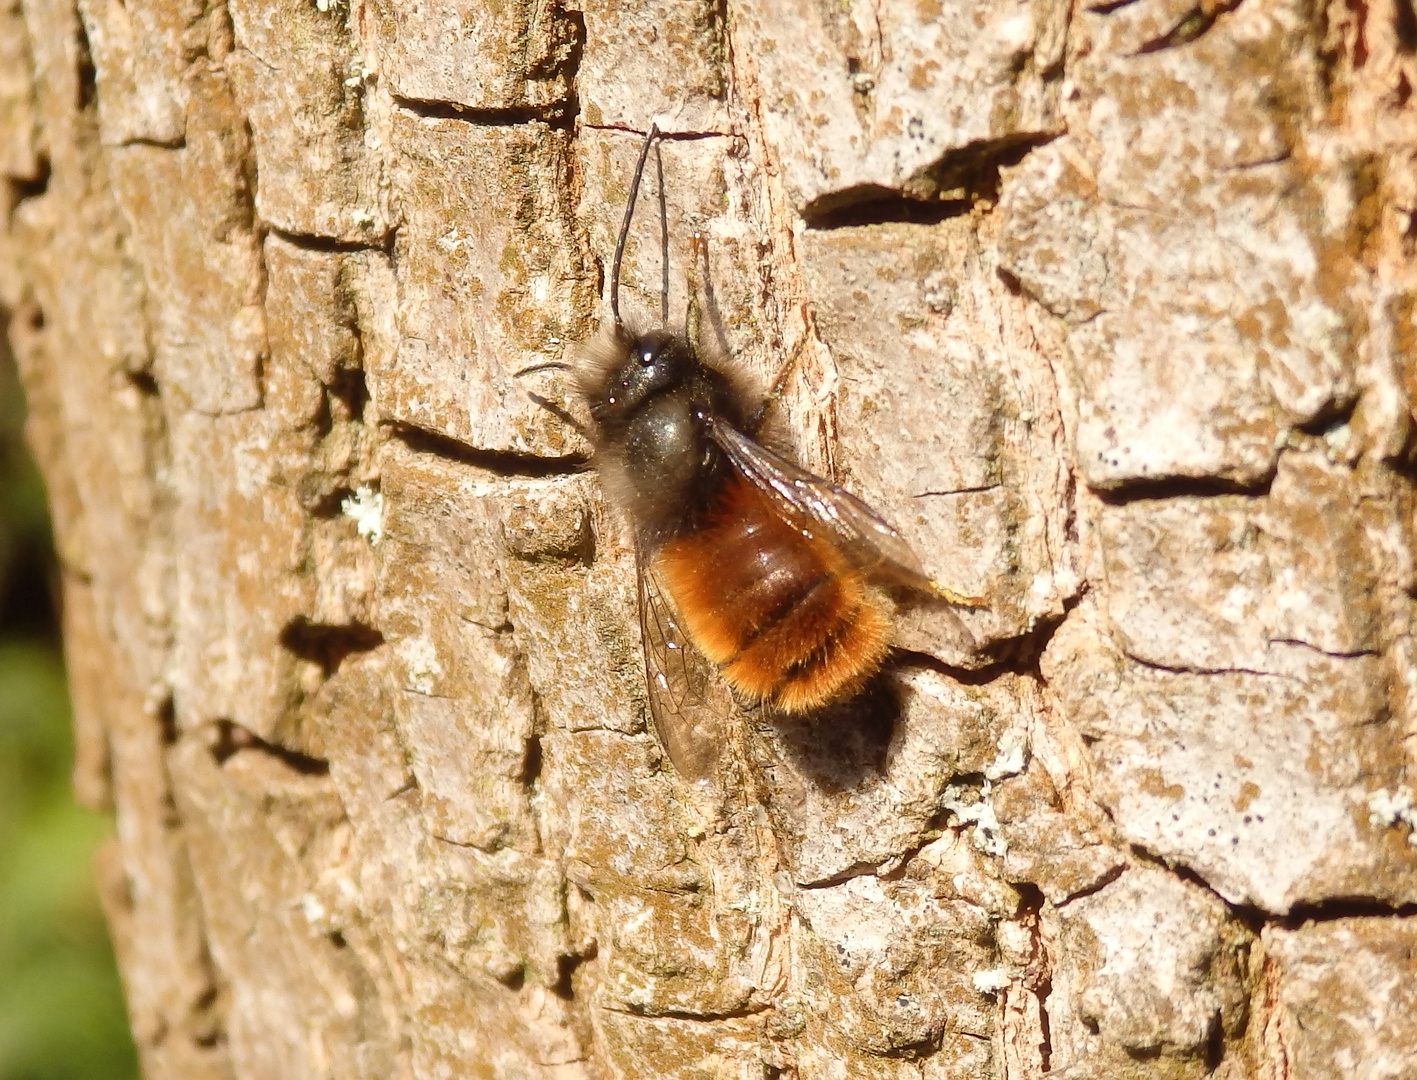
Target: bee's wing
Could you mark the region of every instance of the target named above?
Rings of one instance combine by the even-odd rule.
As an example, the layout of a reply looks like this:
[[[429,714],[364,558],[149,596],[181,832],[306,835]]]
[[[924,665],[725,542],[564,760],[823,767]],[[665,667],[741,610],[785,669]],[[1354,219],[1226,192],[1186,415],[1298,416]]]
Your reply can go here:
[[[689,782],[710,778],[715,772],[724,736],[725,711],[731,705],[707,660],[692,646],[656,577],[653,567],[653,553],[642,548],[638,553],[638,593],[649,708],[659,739],[676,770]]]
[[[727,424],[714,419],[709,426],[712,439],[726,454],[733,466],[769,498],[779,514],[798,528],[826,533],[858,568],[876,577],[935,595],[945,595],[926,573],[905,539],[861,499],[768,450]]]

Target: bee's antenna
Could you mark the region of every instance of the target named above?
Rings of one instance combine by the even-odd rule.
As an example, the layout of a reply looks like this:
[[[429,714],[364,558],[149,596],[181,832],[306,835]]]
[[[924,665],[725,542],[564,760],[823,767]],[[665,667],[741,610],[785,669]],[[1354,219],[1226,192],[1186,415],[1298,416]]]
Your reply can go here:
[[[513,377],[518,378],[526,375],[548,370],[570,370],[572,365],[559,361],[553,361],[532,365],[519,370],[513,373]]]
[[[669,248],[667,214],[667,205],[661,147],[657,142],[655,149],[661,232],[661,249],[662,271],[661,294],[661,328],[667,328],[669,317]]]
[[[618,297],[621,267],[624,250],[635,207],[639,187],[649,150],[659,134],[657,123],[652,122],[646,134],[633,177],[624,217],[618,238],[613,258],[611,276],[611,312],[617,327],[622,326]]]

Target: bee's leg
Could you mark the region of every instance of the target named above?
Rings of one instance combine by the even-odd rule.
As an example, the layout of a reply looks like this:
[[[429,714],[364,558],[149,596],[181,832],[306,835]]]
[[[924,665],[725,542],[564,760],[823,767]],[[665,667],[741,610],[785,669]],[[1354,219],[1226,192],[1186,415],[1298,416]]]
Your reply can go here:
[[[805,336],[798,340],[787,359],[779,370],[762,402],[757,406],[747,420],[745,433],[751,436],[756,435],[773,407],[781,397],[788,381],[793,373],[807,340]]]

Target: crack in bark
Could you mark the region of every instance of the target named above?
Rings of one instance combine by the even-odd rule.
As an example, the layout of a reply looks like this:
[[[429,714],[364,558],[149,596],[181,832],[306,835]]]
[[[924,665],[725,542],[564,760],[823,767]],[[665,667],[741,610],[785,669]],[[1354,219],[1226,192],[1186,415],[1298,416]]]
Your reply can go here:
[[[801,217],[809,229],[826,230],[899,222],[931,225],[972,212],[977,205],[998,203],[1001,185],[1000,169],[1020,164],[1031,152],[1053,141],[1063,133],[1046,131],[1015,134],[1002,139],[983,140],[947,150],[936,160],[920,168],[897,187],[867,183],[820,196],[802,208]],[[950,199],[942,196],[960,192]]]
[[[10,210],[11,219],[21,203],[44,196],[48,190],[52,172],[51,160],[47,154],[39,154],[36,158],[36,164],[32,177],[18,177],[8,176],[4,178],[10,187],[12,194]]]
[[[975,654],[987,660],[978,667],[968,668],[952,665],[932,654],[897,646],[891,651],[897,665],[921,667],[946,676],[964,686],[983,686],[1007,674],[1031,677],[1046,686],[1039,666],[1041,657],[1053,636],[1066,619],[1068,614],[1080,601],[1080,595],[1064,599],[1062,612],[1055,617],[1040,618],[1031,629],[989,643],[982,648],[975,646]]]
[[[1163,34],[1142,44],[1132,55],[1134,57],[1180,47],[1195,41],[1205,34],[1221,16],[1237,8],[1242,0],[1229,0],[1213,5],[1203,2],[1186,14]]]
[[[1299,677],[1285,672],[1271,671],[1241,667],[1225,667],[1209,668],[1192,665],[1172,665],[1144,658],[1124,649],[1122,655],[1137,664],[1148,669],[1174,674],[1205,675],[1247,675],[1287,680],[1296,683],[1304,682]]]
[[[859,861],[827,877],[810,881],[793,881],[794,887],[806,891],[833,888],[858,878],[870,876],[879,878],[881,868],[895,864],[891,869],[898,869],[930,841],[926,840],[914,846],[902,855],[891,855],[876,861],[865,860]]]
[[[738,131],[699,130],[673,131],[660,129],[657,137],[658,141],[698,141],[716,138],[727,138],[746,142],[746,136]],[[618,132],[644,139],[645,131],[618,124],[584,124],[583,130]]]
[[[1234,918],[1257,935],[1264,926],[1273,926],[1288,930],[1296,930],[1308,924],[1330,922],[1354,918],[1417,918],[1417,902],[1402,904],[1389,903],[1375,897],[1353,896],[1331,898],[1292,904],[1286,912],[1272,911],[1253,903],[1232,901],[1226,898],[1193,867],[1187,863],[1173,861],[1159,855],[1140,843],[1127,845],[1131,855],[1146,865],[1165,871],[1208,892],[1224,903]]]
[[[1222,173],[1241,172],[1272,165],[1285,163],[1293,159],[1292,152],[1286,150],[1271,157],[1256,159],[1252,161],[1242,162],[1231,165],[1217,166],[1216,171]]]
[[[912,198],[899,189],[881,185],[867,184],[831,193],[803,207],[800,215],[809,229],[821,231],[893,223],[904,223],[932,225],[967,214],[972,209],[973,201],[969,199],[931,200]]]
[[[1382,656],[1380,649],[1359,649],[1350,651],[1328,650],[1312,643],[1300,639],[1280,638],[1268,638],[1268,643],[1272,645],[1288,645],[1314,652],[1320,655],[1336,659],[1354,659],[1367,656]]]
[[[953,832],[958,836],[976,827],[976,822],[959,820],[958,815],[949,807],[939,806],[921,828],[918,840],[901,851],[876,860],[861,860],[829,876],[805,882],[793,880],[793,885],[804,892],[835,887],[859,878],[870,876],[886,881],[897,880],[907,867],[924,849],[948,832]],[[987,797],[985,789],[992,783],[983,772],[950,774],[948,783],[977,789],[982,803]],[[956,818],[956,824],[948,823],[951,816]],[[946,795],[942,788],[941,799]]]
[[[1197,665],[1169,664],[1144,657],[1124,648],[1121,653],[1128,659],[1148,669],[1177,674],[1206,675],[1247,675],[1283,679],[1300,683],[1304,682],[1299,676],[1284,671],[1259,669],[1244,667],[1206,667]],[[1298,639],[1268,638],[1267,643],[1273,645],[1286,645],[1307,650],[1321,656],[1337,659],[1355,659],[1372,656],[1382,656],[1381,650],[1363,649],[1351,651],[1326,650],[1312,643]]]
[[[300,249],[314,252],[334,254],[374,251],[391,255],[397,234],[397,227],[388,228],[375,242],[347,240],[325,234],[305,233],[291,231],[263,221],[262,226],[270,234]]]
[[[1335,921],[1355,918],[1409,918],[1417,916],[1417,903],[1399,904],[1386,903],[1375,898],[1359,897],[1349,897],[1319,901],[1309,904],[1298,904],[1291,906],[1288,913],[1281,915],[1269,915],[1256,908],[1265,918],[1265,922],[1291,930],[1296,930],[1307,924]]]
[[[369,652],[384,644],[384,636],[378,629],[360,623],[328,624],[314,622],[302,615],[291,620],[282,630],[278,639],[284,649],[303,660],[319,665],[327,679],[335,673],[346,658],[357,653]]]
[[[1108,872],[1096,882],[1089,885],[1070,894],[1054,906],[1060,910],[1077,901],[1097,894],[1120,878],[1129,868],[1127,864],[1123,862]]]
[[[1417,51],[1417,13],[1411,0],[1394,0],[1392,16],[1394,34],[1401,49],[1409,55]]]
[[[1261,477],[1250,482],[1214,476],[1202,477],[1168,476],[1131,478],[1108,487],[1089,486],[1100,501],[1109,506],[1121,506],[1140,501],[1157,501],[1184,498],[1206,499],[1229,495],[1257,498],[1269,495],[1277,470],[1277,462]]]
[[[913,494],[912,498],[920,498],[978,493],[1000,489],[1004,486],[1001,482],[942,490],[930,490]]]
[[[185,150],[187,143],[185,133],[174,140],[166,140],[142,136],[133,136],[119,141],[111,145],[110,149],[124,149],[136,147],[147,147],[171,151]]]
[[[467,106],[452,101],[428,99],[391,94],[391,99],[396,107],[426,119],[450,119],[487,127],[512,127],[535,123],[543,123],[554,128],[569,127],[578,111],[573,98],[549,106],[479,107]]]
[[[324,760],[269,742],[238,723],[228,719],[219,719],[212,724],[217,737],[210,747],[210,752],[219,766],[223,765],[235,755],[242,752],[259,752],[276,759],[296,773],[307,776],[328,776],[330,764]]]
[[[607,1004],[598,1006],[605,1011],[647,1020],[664,1019],[709,1023],[735,1019],[742,1019],[763,1014],[775,1010],[775,1005],[773,1004],[748,1005],[741,1008],[710,1012],[697,1012],[681,1009],[662,1009],[651,1012]]]

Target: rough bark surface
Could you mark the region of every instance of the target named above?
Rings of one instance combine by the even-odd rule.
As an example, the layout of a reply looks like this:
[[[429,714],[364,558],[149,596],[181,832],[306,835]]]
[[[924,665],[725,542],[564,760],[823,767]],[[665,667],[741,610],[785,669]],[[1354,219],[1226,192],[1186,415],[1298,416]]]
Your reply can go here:
[[[0,284],[61,544],[81,799],[114,809],[118,832],[98,868],[149,1078],[1010,1078],[1407,1078],[1417,1076],[1413,483],[1417,273],[1417,20],[1410,0],[1021,0],[505,0],[0,0]],[[803,460],[841,478],[900,524],[936,579],[989,602],[966,616],[973,645],[938,614],[907,612],[893,677],[899,715],[805,731],[743,718],[708,796],[685,787],[646,730],[632,557],[572,431],[525,394],[565,395],[553,376],[513,379],[520,367],[557,359],[594,328],[639,135],[656,116],[664,128],[676,314],[694,289],[688,237],[701,229],[726,343],[759,373],[801,356],[784,405]],[[627,305],[652,313],[660,275],[655,215],[640,215],[626,260]]]

